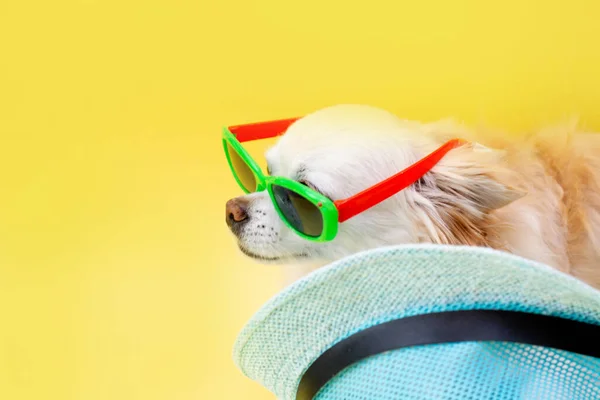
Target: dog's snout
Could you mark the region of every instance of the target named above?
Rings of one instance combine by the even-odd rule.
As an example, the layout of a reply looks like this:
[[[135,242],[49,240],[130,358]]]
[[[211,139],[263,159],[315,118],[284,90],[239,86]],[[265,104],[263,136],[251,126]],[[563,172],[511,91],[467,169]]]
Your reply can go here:
[[[237,224],[241,223],[248,220],[247,207],[247,203],[237,197],[236,199],[229,200],[226,204],[226,219],[228,226],[232,227]]]

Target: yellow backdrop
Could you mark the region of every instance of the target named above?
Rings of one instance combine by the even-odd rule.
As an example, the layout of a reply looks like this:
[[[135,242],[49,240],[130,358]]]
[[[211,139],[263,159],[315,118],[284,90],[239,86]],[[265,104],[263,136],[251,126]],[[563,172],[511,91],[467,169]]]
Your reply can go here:
[[[237,253],[224,224],[224,202],[239,192],[228,172],[220,147],[220,125],[299,115],[333,103],[356,102],[380,105],[409,118],[430,119],[453,115],[469,122],[485,122],[516,130],[579,113],[586,125],[600,130],[600,101],[599,2],[595,0],[489,2],[478,0],[427,1],[261,0],[101,0],[0,1],[0,399],[107,400],[271,399],[269,393],[237,372],[229,353],[238,330],[257,308],[277,290],[278,268],[252,265]]]

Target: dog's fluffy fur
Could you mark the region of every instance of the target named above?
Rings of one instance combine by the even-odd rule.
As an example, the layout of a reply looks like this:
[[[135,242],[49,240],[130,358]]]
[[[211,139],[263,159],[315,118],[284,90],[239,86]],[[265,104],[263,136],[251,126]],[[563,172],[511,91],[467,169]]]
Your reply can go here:
[[[302,239],[284,225],[278,216],[266,191],[235,198],[247,209],[248,219],[234,230],[241,250],[247,255],[263,262],[292,263],[303,261],[325,263],[362,250],[395,244],[415,243],[462,244],[496,248],[548,264],[600,289],[600,135],[579,132],[574,123],[517,139],[468,128],[452,121],[420,123],[403,120],[383,110],[368,106],[342,105],[323,109],[298,120],[266,155],[271,174],[288,177],[304,183],[334,200],[349,197],[400,171],[429,153],[451,138],[457,137],[467,140],[468,144],[451,151],[421,180],[389,199],[341,224],[336,238],[332,242],[318,243]]]

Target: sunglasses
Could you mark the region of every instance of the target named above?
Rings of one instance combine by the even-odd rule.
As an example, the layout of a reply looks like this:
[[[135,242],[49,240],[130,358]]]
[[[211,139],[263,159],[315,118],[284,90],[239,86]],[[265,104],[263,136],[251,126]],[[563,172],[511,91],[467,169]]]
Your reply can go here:
[[[450,140],[428,155],[400,172],[361,192],[348,198],[334,201],[314,190],[294,180],[284,177],[265,174],[257,163],[243,147],[241,143],[257,140],[272,138],[283,135],[290,125],[299,118],[286,119],[227,127],[223,129],[222,142],[229,165],[236,181],[245,193],[259,192],[267,190],[278,214],[284,223],[301,237],[312,241],[325,242],[334,239],[338,231],[338,224],[343,222],[391,197],[416,182],[428,172],[451,150],[466,143],[458,138]]]

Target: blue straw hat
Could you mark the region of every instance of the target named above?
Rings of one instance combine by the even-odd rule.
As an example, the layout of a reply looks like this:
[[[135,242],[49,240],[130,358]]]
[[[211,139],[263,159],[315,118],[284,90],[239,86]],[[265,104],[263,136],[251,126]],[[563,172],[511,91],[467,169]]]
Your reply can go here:
[[[318,270],[287,288],[261,308],[240,333],[233,352],[236,364],[250,378],[257,381],[281,399],[353,400],[422,399],[446,400],[489,399],[600,399],[600,292],[577,280],[543,265],[506,253],[483,248],[427,245],[411,245],[377,249],[351,256]]]

